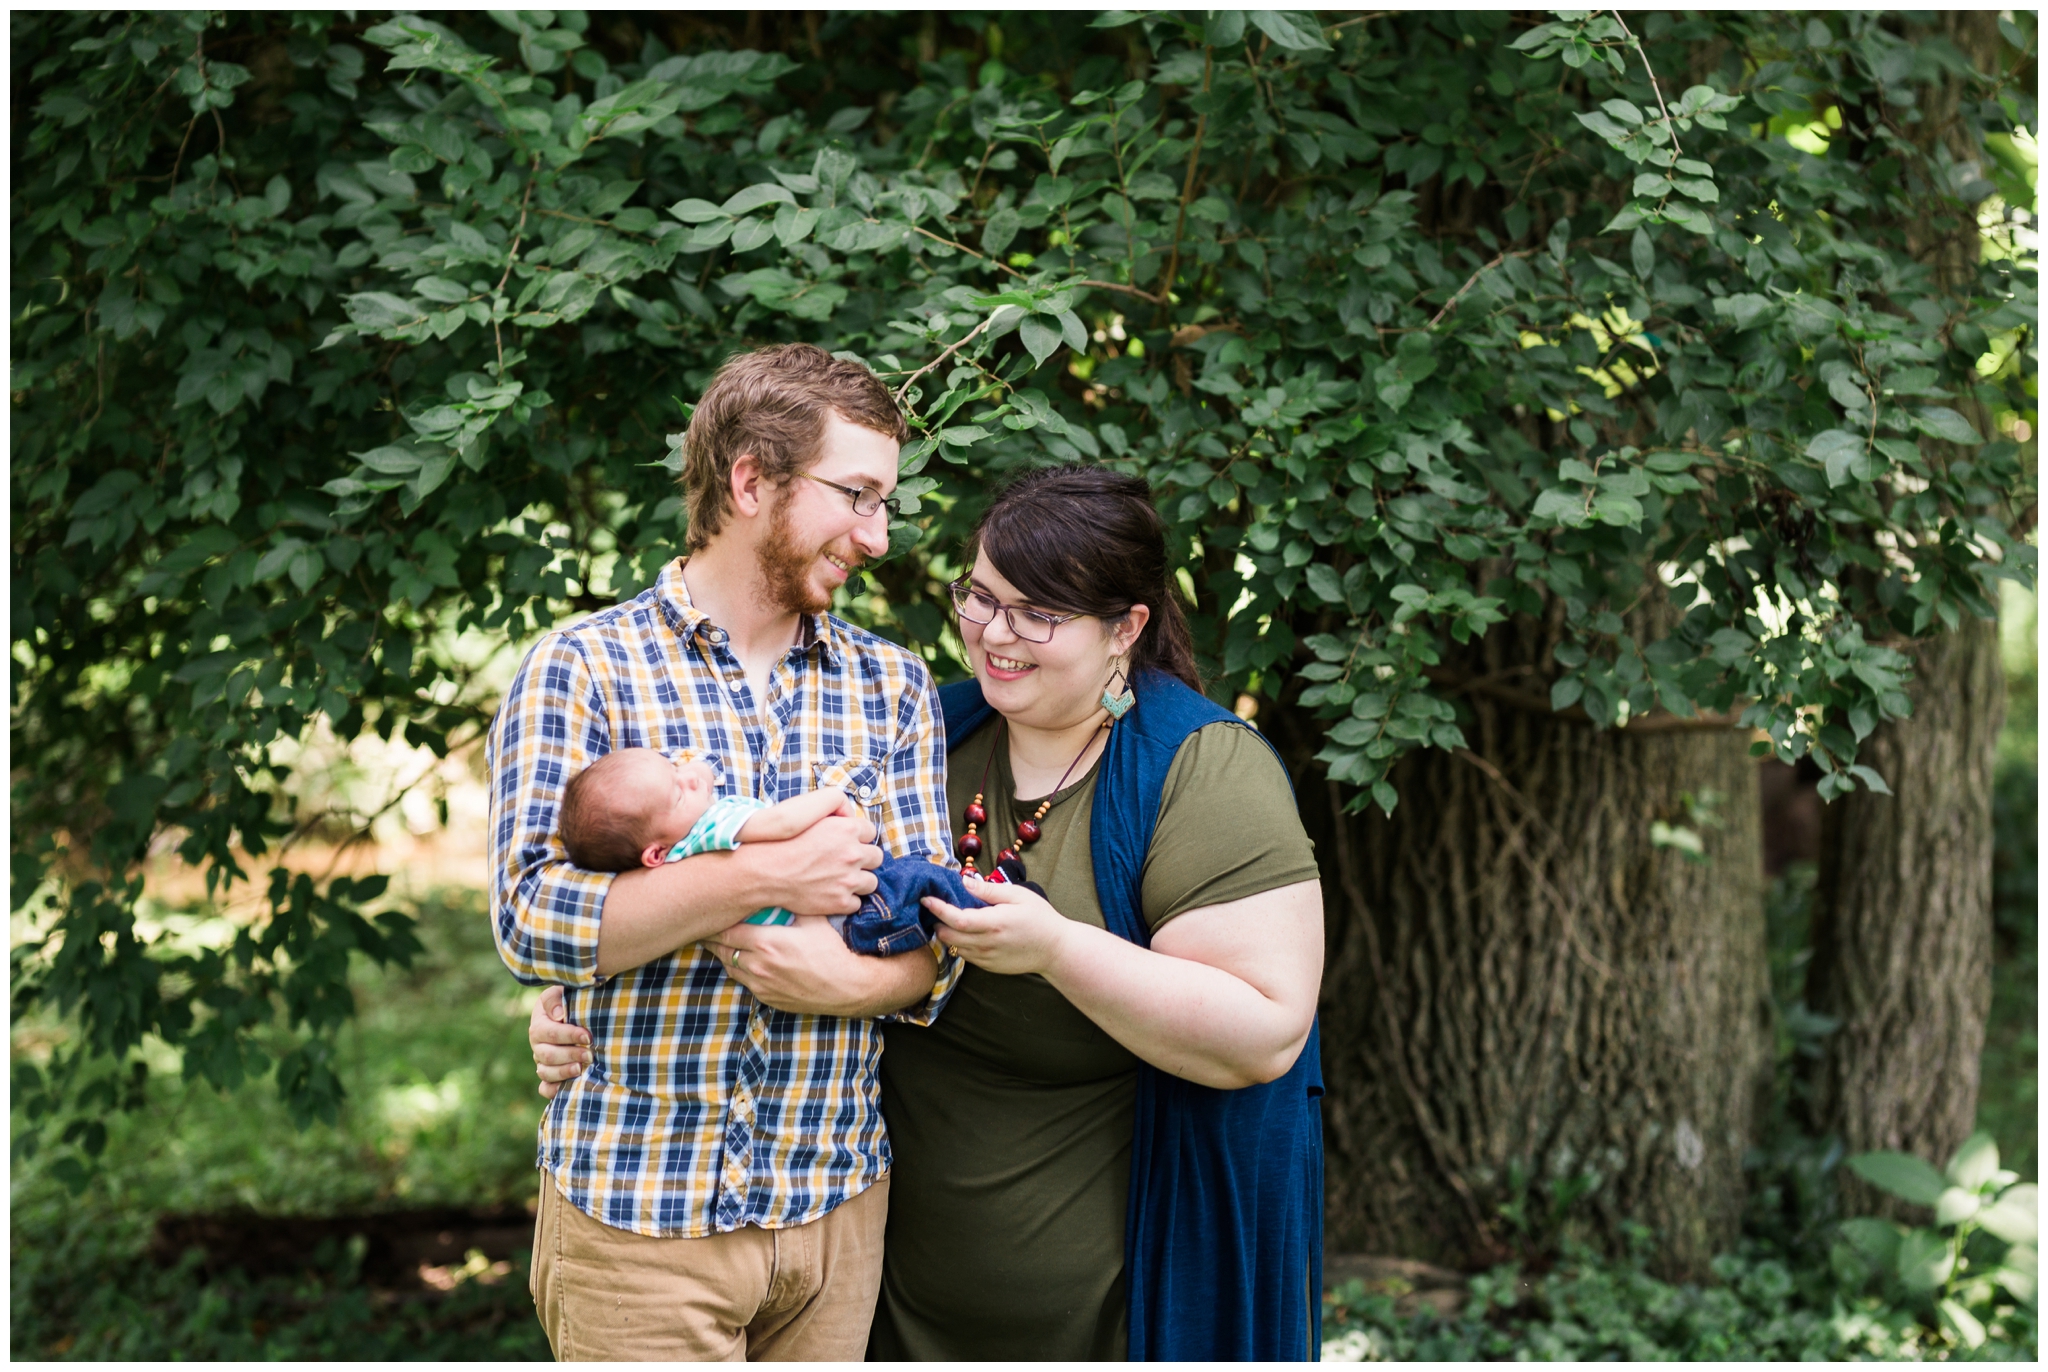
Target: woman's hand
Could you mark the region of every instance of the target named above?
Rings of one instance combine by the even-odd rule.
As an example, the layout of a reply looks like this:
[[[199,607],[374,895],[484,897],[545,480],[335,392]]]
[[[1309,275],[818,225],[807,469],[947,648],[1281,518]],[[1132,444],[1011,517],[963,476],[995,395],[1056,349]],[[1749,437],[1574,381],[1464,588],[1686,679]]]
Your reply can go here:
[[[972,893],[989,902],[988,908],[966,910],[929,896],[921,902],[941,923],[939,940],[977,967],[999,974],[1045,973],[1057,961],[1073,931],[1082,927],[1064,917],[1037,893],[1009,883],[992,883],[969,877]]]
[[[561,1083],[579,1075],[592,1060],[589,1032],[581,1027],[567,1023],[564,988],[551,984],[544,989],[529,1019],[528,1035],[540,1083],[537,1089],[542,1098],[552,1099],[561,1089]]]

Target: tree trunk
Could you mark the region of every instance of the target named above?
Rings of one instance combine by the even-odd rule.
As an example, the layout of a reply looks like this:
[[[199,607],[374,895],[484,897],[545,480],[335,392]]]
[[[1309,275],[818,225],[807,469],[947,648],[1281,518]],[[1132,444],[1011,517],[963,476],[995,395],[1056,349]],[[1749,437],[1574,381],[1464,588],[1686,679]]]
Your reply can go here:
[[[1305,712],[1278,708],[1263,720],[1294,766],[1302,809],[1324,871],[1329,954],[1322,998],[1329,1246],[1421,1258],[1470,1270],[1554,1239],[1559,1197],[1589,1172],[1598,1185],[1561,1218],[1616,1247],[1627,1218],[1653,1226],[1666,1275],[1697,1278],[1736,1239],[1744,1189],[1741,1162],[1769,1075],[1769,1010],[1755,767],[1736,731],[1605,731],[1471,693],[1470,753],[1420,752],[1395,772],[1400,802],[1393,817],[1343,815],[1340,794],[1308,762],[1320,732]],[[1519,664],[1549,661],[1549,638],[1531,621],[1495,628],[1465,667],[1496,680]],[[1718,792],[1722,827],[1702,828],[1704,864],[1652,844],[1651,822],[1691,825],[1681,793]]]
[[[2003,682],[1995,621],[1965,620],[1960,627],[1917,646],[1911,719],[1881,725],[1859,749],[1858,761],[1877,768],[1897,798],[1856,791],[1826,808],[1807,1003],[1843,1022],[1810,1072],[1809,1119],[1815,1133],[1840,1137],[1849,1150],[1899,1149],[1942,1165],[1973,1127],[1991,986],[1991,805],[1995,742],[2004,712]],[[1966,161],[1982,156],[1961,117],[1968,84],[1954,74],[1926,86],[1915,141]],[[1967,296],[1978,270],[1982,242],[1972,217],[1964,215],[1944,237],[1914,243],[1942,288]],[[1994,11],[1939,13],[1938,28],[1979,71],[1997,71],[2000,40]],[[1843,1172],[1844,1213],[1902,1215],[1904,1204]],[[1995,434],[1987,408],[1966,391],[1954,402],[1981,432]],[[1922,446],[1947,461],[1968,453],[1926,439]]]
[[[1903,1150],[1942,1165],[1974,1127],[1980,1060],[1991,994],[1992,776],[2005,698],[1996,623],[1966,619],[1958,630],[1927,641],[1917,648],[1911,719],[1879,725],[1857,754],[1885,778],[1895,797],[1858,790],[1826,807],[1807,1003],[1841,1022],[1812,1073],[1812,1122],[1816,1133],[1838,1135],[1850,1151]],[[1847,1214],[1894,1213],[1899,1204],[1845,1175]]]

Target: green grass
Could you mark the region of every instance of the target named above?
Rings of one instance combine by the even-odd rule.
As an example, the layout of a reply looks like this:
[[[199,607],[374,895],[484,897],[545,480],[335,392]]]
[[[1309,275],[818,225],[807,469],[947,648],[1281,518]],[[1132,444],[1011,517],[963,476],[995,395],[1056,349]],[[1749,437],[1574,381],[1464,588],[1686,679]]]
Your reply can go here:
[[[356,1255],[339,1248],[303,1275],[205,1277],[194,1264],[159,1268],[143,1252],[159,1214],[247,1209],[269,1215],[319,1215],[409,1206],[527,1204],[535,1192],[534,1139],[539,1112],[523,1030],[532,993],[516,986],[495,955],[480,892],[437,893],[418,912],[426,952],[411,971],[364,972],[357,981],[360,1018],[341,1035],[337,1067],[350,1093],[337,1124],[295,1129],[270,1082],[254,1082],[227,1096],[178,1078],[175,1062],[156,1064],[143,1110],[107,1118],[108,1146],[86,1190],[76,1196],[51,1173],[48,1153],[13,1166],[11,1197],[13,1355],[17,1357],[126,1358],[515,1358],[548,1356],[525,1286],[524,1260],[501,1283],[464,1282],[448,1296],[394,1301],[360,1282]],[[14,1027],[17,1049],[61,1031],[48,1021],[28,1018]]]

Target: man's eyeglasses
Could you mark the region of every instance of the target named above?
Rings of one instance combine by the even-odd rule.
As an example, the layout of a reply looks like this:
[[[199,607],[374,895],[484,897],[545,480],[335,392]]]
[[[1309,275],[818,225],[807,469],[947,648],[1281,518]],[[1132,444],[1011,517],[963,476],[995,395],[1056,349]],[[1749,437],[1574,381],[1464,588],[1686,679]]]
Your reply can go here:
[[[990,624],[999,612],[1005,615],[1012,633],[1021,640],[1036,643],[1050,642],[1058,625],[1083,616],[1077,614],[1051,615],[1035,610],[1003,605],[964,579],[950,584],[955,609],[962,620],[979,625]]]
[[[800,473],[806,478],[837,491],[848,497],[856,514],[862,517],[870,516],[885,508],[891,521],[900,518],[900,502],[894,498],[885,498],[877,491],[867,486],[849,487],[820,478],[810,473]]]

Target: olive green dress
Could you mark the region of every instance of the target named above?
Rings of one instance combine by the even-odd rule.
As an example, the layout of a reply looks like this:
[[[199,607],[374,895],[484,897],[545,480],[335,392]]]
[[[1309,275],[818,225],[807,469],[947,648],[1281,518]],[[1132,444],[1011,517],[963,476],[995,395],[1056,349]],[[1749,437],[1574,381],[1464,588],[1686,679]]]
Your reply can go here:
[[[881,1070],[882,1102],[894,1156],[883,1282],[868,1353],[870,1360],[1123,1360],[1127,1337],[1122,1257],[1138,1060],[1037,975],[1004,976],[969,967],[933,1027],[888,1024]],[[1284,771],[1266,745],[1244,728],[1222,723],[1201,729],[1180,747],[1164,788],[1159,823],[1143,869],[1142,910],[1153,932],[1181,913],[1316,878],[1313,848],[1303,831]],[[1056,796],[1037,841],[1023,853],[1029,874],[1063,915],[1104,927],[1092,870],[1089,816],[1097,775],[1093,770]],[[964,812],[987,770],[990,853],[1008,843],[1042,798],[1016,799],[998,723],[979,729],[949,757],[948,800],[955,834],[965,831]]]

